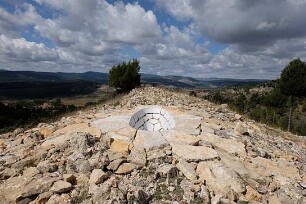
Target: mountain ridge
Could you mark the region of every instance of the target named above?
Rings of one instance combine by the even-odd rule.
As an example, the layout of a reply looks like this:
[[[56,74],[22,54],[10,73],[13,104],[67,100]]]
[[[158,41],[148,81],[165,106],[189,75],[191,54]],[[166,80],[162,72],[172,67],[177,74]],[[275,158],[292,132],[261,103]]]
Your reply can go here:
[[[165,76],[150,74],[141,73],[141,79],[142,83],[159,84],[168,85],[183,88],[215,88],[228,86],[243,85],[263,83],[270,81],[265,79],[246,79],[214,78],[208,78],[202,79],[190,77],[178,76],[173,75]],[[81,73],[50,72],[21,71],[0,70],[0,82],[18,82],[47,81],[66,81],[81,80],[95,82],[104,84],[108,82],[108,74],[100,72],[92,72],[92,71]]]

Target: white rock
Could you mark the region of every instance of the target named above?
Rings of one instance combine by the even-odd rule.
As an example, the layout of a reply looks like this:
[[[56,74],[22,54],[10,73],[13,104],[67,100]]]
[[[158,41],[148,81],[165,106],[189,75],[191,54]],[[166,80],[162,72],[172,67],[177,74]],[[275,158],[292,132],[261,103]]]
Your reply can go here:
[[[201,146],[195,146],[176,144],[171,144],[172,148],[172,152],[178,157],[190,162],[192,161],[199,162],[197,161],[202,161],[211,160],[219,158],[219,156],[217,152],[213,149],[207,147]]]
[[[137,132],[137,136],[136,134],[135,140],[133,144],[136,147],[141,147],[146,149],[146,151],[152,150],[155,149],[159,149],[169,145],[168,141],[166,140],[165,139],[160,132],[152,132],[140,130],[138,131]]]
[[[192,181],[196,180],[197,179],[197,175],[194,169],[193,170],[193,166],[187,162],[181,159],[176,165],[177,168],[183,173],[186,178]]]

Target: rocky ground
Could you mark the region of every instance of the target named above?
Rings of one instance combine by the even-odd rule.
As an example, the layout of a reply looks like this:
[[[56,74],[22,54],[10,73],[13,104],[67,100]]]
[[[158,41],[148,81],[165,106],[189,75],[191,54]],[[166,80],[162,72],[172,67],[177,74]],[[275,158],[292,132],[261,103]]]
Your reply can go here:
[[[218,203],[306,203],[306,137],[298,137],[249,120],[228,110],[226,105],[217,106],[198,98],[160,88],[143,87],[134,90],[121,98],[50,124],[40,124],[35,128],[27,130],[18,129],[13,132],[0,135],[0,203],[81,203],[85,204],[102,203]],[[173,115],[176,125],[173,130],[158,132],[138,131],[129,126],[129,120],[135,112],[150,105],[159,105]]]

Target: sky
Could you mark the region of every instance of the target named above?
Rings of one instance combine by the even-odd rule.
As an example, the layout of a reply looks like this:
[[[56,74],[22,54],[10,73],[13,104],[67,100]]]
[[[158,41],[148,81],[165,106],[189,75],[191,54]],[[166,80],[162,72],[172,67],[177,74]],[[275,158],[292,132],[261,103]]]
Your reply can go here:
[[[111,0],[0,0],[0,69],[11,70],[24,70],[54,72],[84,72],[89,71],[108,72],[111,67],[119,63],[136,58],[140,61],[141,73],[164,75],[178,75],[199,78],[216,77],[220,78],[263,79],[274,79],[279,77],[280,73],[289,62],[296,57],[306,61],[306,0],[141,0],[137,1],[127,0],[119,1]]]

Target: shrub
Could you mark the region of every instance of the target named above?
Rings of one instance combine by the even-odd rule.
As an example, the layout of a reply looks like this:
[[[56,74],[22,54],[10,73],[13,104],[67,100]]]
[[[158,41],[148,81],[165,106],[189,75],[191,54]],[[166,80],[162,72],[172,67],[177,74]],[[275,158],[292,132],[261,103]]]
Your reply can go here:
[[[120,91],[125,92],[129,91],[136,87],[140,85],[140,76],[139,72],[140,68],[138,60],[134,59],[134,60],[127,62],[129,63],[124,62],[118,65],[112,67],[110,71],[109,72],[109,85],[116,88]]]

